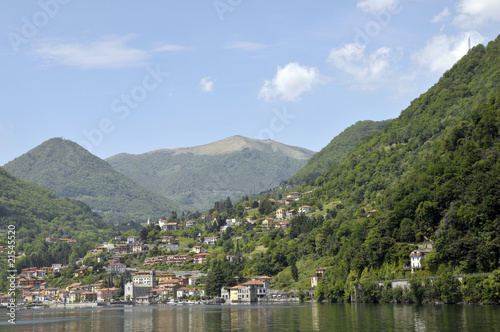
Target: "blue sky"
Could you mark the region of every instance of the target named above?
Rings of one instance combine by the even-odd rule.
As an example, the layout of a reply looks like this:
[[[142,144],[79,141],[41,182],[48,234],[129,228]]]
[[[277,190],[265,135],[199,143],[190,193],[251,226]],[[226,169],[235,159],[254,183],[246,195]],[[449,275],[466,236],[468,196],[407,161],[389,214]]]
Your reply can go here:
[[[406,0],[315,1],[203,0],[194,1],[68,0],[48,0],[32,1],[2,0],[0,7],[0,166],[52,137],[62,137],[77,142],[102,159],[121,152],[141,153],[157,149],[201,145],[235,135],[274,140],[318,151],[347,127],[360,120],[380,120],[396,117],[413,100],[435,83],[443,73],[467,52],[469,36],[472,46],[491,41],[500,33],[500,2],[496,0],[456,0],[452,1]]]

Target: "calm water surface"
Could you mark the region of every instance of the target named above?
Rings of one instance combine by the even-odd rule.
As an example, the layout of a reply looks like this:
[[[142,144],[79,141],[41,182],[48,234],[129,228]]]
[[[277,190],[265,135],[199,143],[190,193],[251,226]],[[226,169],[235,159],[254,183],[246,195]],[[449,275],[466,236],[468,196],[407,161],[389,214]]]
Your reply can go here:
[[[256,331],[260,332],[273,331],[424,331],[487,331],[500,332],[500,306],[428,305],[419,306],[415,305],[355,304],[315,304],[236,305],[135,307],[119,308],[64,310],[23,310],[17,312],[15,325],[8,323],[7,312],[3,308],[0,320],[0,331],[59,331],[64,332],[79,331],[128,331],[132,332],[147,331]]]

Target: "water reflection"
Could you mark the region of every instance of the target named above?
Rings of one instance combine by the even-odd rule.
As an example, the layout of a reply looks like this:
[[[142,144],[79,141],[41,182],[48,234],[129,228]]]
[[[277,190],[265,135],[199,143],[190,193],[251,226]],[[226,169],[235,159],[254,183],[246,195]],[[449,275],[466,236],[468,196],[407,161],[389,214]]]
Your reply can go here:
[[[67,332],[76,331],[125,331],[129,332],[152,331],[178,332],[183,331],[256,331],[260,332],[275,331],[387,331],[420,332],[449,331],[467,331],[471,330],[500,332],[500,306],[423,305],[341,304],[294,304],[292,305],[266,305],[180,306],[139,307],[71,310],[26,310],[17,312],[15,327],[8,323],[8,316],[4,315],[0,317],[0,331],[7,331]]]

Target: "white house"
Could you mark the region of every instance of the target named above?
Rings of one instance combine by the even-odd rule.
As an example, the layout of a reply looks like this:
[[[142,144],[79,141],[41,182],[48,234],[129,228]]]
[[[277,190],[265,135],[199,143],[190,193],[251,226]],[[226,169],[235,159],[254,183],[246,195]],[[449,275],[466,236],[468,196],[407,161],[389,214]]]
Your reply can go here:
[[[307,214],[312,212],[312,208],[309,206],[301,206],[299,209],[299,214]]]
[[[132,244],[139,243],[139,238],[135,236],[128,236],[127,238],[127,242],[125,243]]]
[[[218,238],[218,236],[213,236],[215,237],[205,237],[204,239],[204,243],[210,245],[215,245],[216,241]]]
[[[121,263],[112,263],[108,265],[107,269],[108,273],[114,272],[118,273],[122,273],[126,272],[126,265]]]
[[[428,249],[424,249],[426,250],[413,250],[410,254],[411,263],[411,267],[412,271],[417,268],[421,268],[421,260],[423,260],[428,253],[432,251]]]

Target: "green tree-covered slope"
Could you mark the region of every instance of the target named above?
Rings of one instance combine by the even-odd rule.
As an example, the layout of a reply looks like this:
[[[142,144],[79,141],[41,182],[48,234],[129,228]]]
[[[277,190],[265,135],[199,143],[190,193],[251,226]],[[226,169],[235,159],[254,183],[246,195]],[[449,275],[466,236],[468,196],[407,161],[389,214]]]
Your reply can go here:
[[[74,250],[80,258],[98,242],[107,241],[111,235],[111,226],[107,223],[97,214],[92,212],[90,207],[79,201],[71,200],[67,198],[59,198],[52,192],[38,185],[23,181],[13,176],[2,168],[0,168],[0,228],[4,230],[12,229],[16,233],[8,233],[15,238],[13,248],[9,247],[16,255],[25,254],[16,260],[16,269],[32,266],[49,266],[53,263],[68,264],[70,255]],[[50,244],[45,241],[46,237],[66,238],[76,240],[76,244],[63,242]],[[0,237],[0,244],[6,248],[9,244],[6,235]],[[2,259],[0,270],[4,272],[7,259]],[[4,278],[2,282],[8,280]]]
[[[301,183],[307,180],[314,180],[326,172],[333,165],[338,164],[345,160],[353,148],[357,146],[360,141],[365,137],[370,135],[380,130],[391,121],[390,120],[380,121],[373,121],[368,120],[364,121],[359,121],[346,129],[332,140],[329,144],[307,161],[306,165],[296,174],[287,181],[293,183]]]
[[[292,218],[288,230],[277,229],[261,232],[242,233],[243,245],[238,248],[245,255],[253,255],[236,273],[246,276],[265,274],[273,275],[276,287],[307,288],[316,268],[327,267],[326,278],[317,288],[317,296],[334,301],[349,301],[356,288],[363,301],[379,301],[381,289],[373,281],[411,277],[411,272],[403,267],[410,265],[410,252],[415,249],[417,243],[433,246],[433,252],[425,256],[423,270],[417,271],[416,276],[443,275],[449,276],[435,283],[439,293],[443,283],[451,280],[450,274],[498,271],[491,277],[497,281],[500,264],[500,37],[486,47],[479,45],[454,65],[438,82],[381,130],[362,140],[340,164],[334,165],[311,186],[306,183],[292,190],[307,194],[286,209],[296,209],[305,204],[321,211]],[[255,209],[258,198],[236,202],[229,215],[245,215],[244,206],[253,206],[250,214],[261,221],[273,214],[259,215]],[[220,243],[223,248],[231,248],[230,240],[224,240]],[[425,294],[428,299],[436,298],[435,294]],[[271,194],[268,198],[278,199],[278,194]],[[412,291],[418,288],[417,281],[412,285]]]
[[[59,138],[52,138],[5,165],[5,169],[14,175],[26,181],[38,184],[53,191],[60,197],[66,197],[79,200],[87,204],[94,210],[98,211],[106,221],[113,221],[134,220],[143,221],[150,217],[160,217],[169,214],[178,207],[160,195],[150,192],[118,172],[107,163],[73,142]]]
[[[287,179],[298,171],[314,153],[302,148],[289,146],[270,140],[259,140],[247,138],[240,136],[234,136],[226,139],[202,146],[169,150],[160,150],[138,155],[121,154],[110,157],[106,161],[118,170],[138,183],[152,191],[165,196],[192,211],[210,208],[213,202],[229,196],[235,199],[247,194],[263,191],[278,185],[282,181]]]
[[[345,278],[351,270],[360,273],[366,268],[377,269],[384,263],[403,264],[408,261],[408,252],[401,252],[399,243],[422,241],[427,238],[433,240],[435,250],[426,260],[431,270],[451,268],[461,272],[473,272],[490,271],[500,266],[500,165],[498,160],[500,153],[500,38],[486,46],[479,45],[444,74],[438,83],[418,98],[396,119],[356,147],[345,161],[329,170],[320,186],[314,193],[317,200],[342,202],[331,214],[336,220],[324,223],[322,230],[326,251],[335,258],[335,276]],[[379,210],[369,218],[364,218],[372,209]]]

